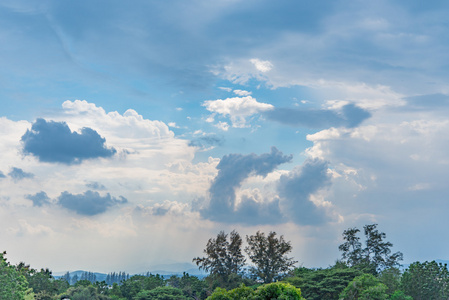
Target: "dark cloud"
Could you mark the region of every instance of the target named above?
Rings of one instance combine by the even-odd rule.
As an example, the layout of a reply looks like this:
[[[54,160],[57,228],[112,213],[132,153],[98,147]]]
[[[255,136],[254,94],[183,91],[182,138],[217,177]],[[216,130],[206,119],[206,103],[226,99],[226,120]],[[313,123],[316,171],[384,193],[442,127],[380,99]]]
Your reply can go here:
[[[61,122],[47,121],[43,119],[37,119],[30,129],[22,136],[23,148],[24,153],[36,156],[40,161],[49,162],[53,162],[69,164],[80,163],[85,159],[104,157],[110,157],[116,153],[115,148],[106,148],[105,143],[105,139],[100,136],[96,131],[90,128],[83,128],[80,133],[72,132],[65,122]]]
[[[278,191],[284,212],[288,218],[298,224],[305,225],[317,225],[325,222],[325,212],[310,201],[310,196],[330,184],[330,177],[327,172],[328,168],[327,162],[316,159],[314,160],[307,160],[300,168],[296,168],[287,175],[281,176],[278,186]]]
[[[86,184],[86,188],[87,187],[94,190],[106,190],[106,187],[102,184],[101,184],[98,182],[90,182]]]
[[[192,140],[189,142],[189,146],[201,148],[207,148],[213,146],[222,146],[224,141],[223,138],[220,138],[215,135],[207,135]]]
[[[41,191],[42,192],[37,193],[34,195],[28,195],[25,197],[33,202],[33,206],[37,206],[39,207],[45,204],[49,204],[50,203],[50,199],[45,192]]]
[[[9,173],[7,174],[15,181],[17,181],[28,178],[33,178],[34,176],[34,174],[25,172],[21,169],[19,168],[13,167]]]
[[[276,108],[264,113],[268,119],[292,126],[315,128],[342,127],[347,127],[351,128],[357,126],[372,115],[369,112],[353,104],[348,104],[342,107],[341,111],[320,109],[322,110],[304,110],[288,108]]]
[[[449,108],[449,96],[444,94],[430,94],[426,95],[422,95],[409,97],[405,98],[408,104],[407,108],[414,110],[432,110],[436,109]],[[401,110],[404,110],[403,106]]]
[[[121,204],[128,203],[127,199],[121,196],[119,198],[111,197],[109,193],[102,197],[98,192],[96,192],[89,190],[81,194],[72,194],[66,191],[62,193],[57,199],[58,204],[65,208],[76,212],[77,214],[90,216],[102,213],[106,211],[110,207]]]
[[[279,165],[291,161],[292,155],[287,156],[272,146],[271,152],[260,155],[252,154],[247,155],[235,154],[226,155],[221,160],[217,167],[219,171],[211,185],[209,190],[210,200],[206,208],[200,209],[201,217],[215,221],[234,223],[259,224],[272,223],[280,222],[280,213],[279,206],[275,200],[269,201],[260,201],[247,197],[243,197],[238,205],[236,205],[236,191],[241,185],[243,181],[249,177],[254,175],[265,176],[274,170]]]

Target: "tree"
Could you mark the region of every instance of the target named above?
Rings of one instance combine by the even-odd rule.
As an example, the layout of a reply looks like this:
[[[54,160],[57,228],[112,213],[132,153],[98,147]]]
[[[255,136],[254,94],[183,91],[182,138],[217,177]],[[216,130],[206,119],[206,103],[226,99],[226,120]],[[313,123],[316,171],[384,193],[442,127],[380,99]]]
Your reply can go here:
[[[294,277],[286,277],[285,281],[301,289],[302,295],[308,300],[331,300],[338,299],[340,294],[354,278],[363,274],[360,270],[354,268],[350,268],[343,264],[338,263],[334,266],[326,269],[318,269],[298,268],[294,270]]]
[[[339,250],[342,251],[342,261],[346,263],[350,266],[356,266],[368,272],[375,274],[385,269],[400,266],[400,262],[403,258],[403,253],[398,252],[391,254],[391,247],[394,245],[390,242],[385,242],[386,234],[377,230],[377,224],[364,225],[364,233],[366,238],[365,243],[365,248],[362,248],[362,244],[359,237],[356,235],[361,231],[356,228],[351,228],[343,232],[343,238],[345,242],[339,246]]]
[[[24,275],[19,272],[15,267],[10,265],[5,258],[6,252],[2,252],[4,253],[0,253],[0,299],[16,300],[20,300],[24,299],[26,292],[28,288],[28,283]]]
[[[411,264],[402,275],[400,287],[405,294],[411,296],[416,300],[447,299],[449,298],[449,272],[446,264],[438,263],[434,261],[430,262],[423,262],[425,263],[416,262]]]
[[[210,238],[203,252],[206,254],[206,257],[199,257],[192,259],[199,267],[200,271],[202,269],[214,276],[215,275],[227,282],[231,274],[240,274],[245,263],[245,259],[241,251],[242,243],[242,239],[238,233],[234,229],[229,236],[229,242],[227,236],[222,230],[215,239]]]
[[[248,300],[252,299],[257,300],[270,300],[274,299],[283,300],[305,300],[301,295],[301,290],[287,283],[283,282],[276,282],[274,283],[266,284],[258,287],[256,290],[254,290],[242,284],[240,287],[227,291],[221,288],[217,288],[207,300]]]
[[[246,237],[248,245],[245,250],[254,266],[250,267],[250,272],[254,278],[260,279],[265,283],[270,283],[283,277],[297,262],[291,258],[286,256],[292,249],[291,243],[284,240],[282,234],[278,239],[275,232],[270,232],[267,236],[259,231],[254,235]]]
[[[371,274],[364,274],[354,278],[342,292],[339,299],[342,300],[358,300],[356,299],[365,300],[385,300],[389,298],[386,292],[387,287],[383,284],[375,277]]]

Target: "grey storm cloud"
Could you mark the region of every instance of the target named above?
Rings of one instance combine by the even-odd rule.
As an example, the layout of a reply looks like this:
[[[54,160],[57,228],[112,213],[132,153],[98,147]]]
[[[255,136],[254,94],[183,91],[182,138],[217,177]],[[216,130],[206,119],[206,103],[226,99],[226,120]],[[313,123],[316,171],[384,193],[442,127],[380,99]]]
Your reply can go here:
[[[331,181],[330,175],[327,173],[328,167],[328,163],[318,159],[313,160],[306,160],[302,166],[296,168],[286,175],[281,176],[277,189],[282,204],[283,210],[288,218],[297,224],[306,225],[317,225],[325,222],[325,212],[310,201],[310,196],[319,190],[330,185]]]
[[[20,168],[13,167],[9,173],[8,174],[14,181],[18,181],[27,178],[33,178],[34,176],[34,174],[30,173],[24,171]]]
[[[192,140],[189,142],[189,146],[202,148],[206,148],[212,146],[219,146],[223,144],[223,138],[220,138],[214,135],[206,135],[208,136],[203,136]]]
[[[57,199],[58,204],[65,208],[73,211],[80,215],[84,215],[91,216],[99,214],[104,212],[110,207],[126,203],[129,201],[127,199],[121,196],[117,199],[118,198],[112,197],[108,192],[105,196],[101,196],[98,192],[96,192],[89,190],[81,194],[72,194],[66,191],[61,193],[61,194]]]
[[[86,187],[87,187],[94,190],[106,190],[106,187],[102,184],[98,182],[88,182],[90,183],[86,183]]]
[[[292,126],[298,126],[312,128],[344,127],[352,128],[357,126],[363,122],[363,121],[372,116],[369,112],[353,104],[347,104],[338,112],[334,110],[323,109],[319,110],[316,109],[304,110],[288,108],[276,108],[264,113],[268,119]]]
[[[291,161],[292,155],[285,155],[273,146],[271,152],[259,155],[253,154],[246,155],[238,154],[231,154],[223,157],[217,167],[219,171],[211,185],[209,190],[210,200],[207,207],[200,209],[200,213],[203,218],[209,219],[215,221],[231,223],[243,223],[255,225],[269,223],[279,223],[281,214],[276,200],[261,202],[245,197],[241,201],[237,207],[236,202],[236,189],[240,187],[243,181],[250,176],[255,175],[266,176],[281,164]]]
[[[90,128],[83,128],[80,133],[72,132],[65,122],[59,122],[49,121],[39,118],[32,126],[31,130],[27,130],[21,139],[23,143],[23,150],[24,154],[30,154],[36,156],[40,161],[47,162],[51,162],[69,164],[81,163],[82,160],[87,159],[103,157],[109,157],[115,154],[117,150],[105,147],[105,139],[100,136],[96,131]]]
[[[45,204],[49,204],[50,203],[50,199],[45,192],[41,191],[42,192],[39,192],[34,195],[28,195],[25,197],[33,202],[33,206],[37,206],[40,207]]]

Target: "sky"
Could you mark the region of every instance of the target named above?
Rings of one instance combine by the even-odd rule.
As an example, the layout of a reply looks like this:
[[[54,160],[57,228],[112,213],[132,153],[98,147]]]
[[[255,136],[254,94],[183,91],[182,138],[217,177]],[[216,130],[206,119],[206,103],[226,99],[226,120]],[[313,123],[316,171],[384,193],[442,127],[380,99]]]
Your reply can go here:
[[[260,231],[277,233],[293,244],[291,255],[305,267],[328,267],[342,256],[338,250],[344,229],[376,223],[394,246],[392,250],[404,252],[404,263],[449,258],[448,219],[449,203],[449,78],[448,3],[444,1],[270,1],[266,0],[120,1],[29,1],[3,0],[0,5],[0,248],[12,263],[25,262],[36,268],[45,267],[57,272],[78,270],[144,272],[158,265],[190,262],[202,252],[209,238],[235,229],[244,237]]]

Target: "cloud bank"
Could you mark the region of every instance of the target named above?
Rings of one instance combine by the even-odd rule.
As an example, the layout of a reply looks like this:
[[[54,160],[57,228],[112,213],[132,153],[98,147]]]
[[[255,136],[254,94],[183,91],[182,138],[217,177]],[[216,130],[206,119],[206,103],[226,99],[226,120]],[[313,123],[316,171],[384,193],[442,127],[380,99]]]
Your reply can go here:
[[[61,193],[61,194],[57,199],[57,203],[63,207],[67,209],[75,212],[80,215],[93,216],[105,212],[109,208],[117,205],[124,204],[129,201],[121,195],[119,199],[112,197],[108,192],[105,196],[101,196],[98,192],[96,192],[89,190],[81,194],[72,194],[66,191]]]
[[[258,202],[248,197],[240,200],[242,201],[237,206],[236,199],[236,191],[249,176],[260,176],[265,177],[281,164],[291,161],[292,155],[285,155],[273,146],[271,152],[259,155],[253,154],[246,155],[236,154],[227,155],[223,157],[217,167],[219,171],[212,183],[209,189],[210,200],[207,206],[199,211],[202,217],[210,220],[229,223],[249,223],[256,224],[262,222],[279,222],[280,213],[277,205],[269,202]],[[268,220],[263,218],[268,216]]]
[[[31,130],[29,130],[22,136],[23,148],[24,153],[36,156],[40,161],[45,162],[72,164],[81,163],[83,160],[88,159],[104,157],[110,157],[116,153],[115,148],[107,148],[105,144],[105,139],[100,136],[95,130],[86,127],[81,129],[80,133],[71,131],[68,125],[64,122],[45,121],[47,120],[40,118],[33,123]]]
[[[292,126],[314,128],[343,127],[350,127],[348,128],[356,127],[371,116],[369,112],[353,104],[348,104],[343,106],[340,112],[334,110],[324,109],[305,110],[286,108],[278,108],[264,112],[264,115],[270,120]]]

